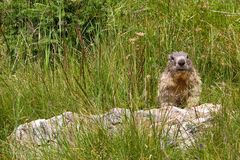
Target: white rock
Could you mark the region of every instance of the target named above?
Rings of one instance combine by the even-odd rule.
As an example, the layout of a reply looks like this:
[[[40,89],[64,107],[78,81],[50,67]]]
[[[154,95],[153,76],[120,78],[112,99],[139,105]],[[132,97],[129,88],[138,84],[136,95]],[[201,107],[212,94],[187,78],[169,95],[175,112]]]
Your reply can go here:
[[[163,134],[169,137],[169,145],[179,146],[183,148],[186,147],[191,146],[194,142],[196,138],[201,132],[200,127],[208,127],[212,118],[212,113],[216,113],[221,109],[221,105],[207,104],[202,104],[202,105],[187,109],[183,109],[172,106],[161,108],[146,110],[141,110],[130,113],[132,112],[128,109],[118,108],[114,108],[105,114],[85,116],[83,115],[81,116],[75,113],[70,112],[66,112],[60,115],[53,117],[49,119],[40,119],[27,123],[18,126],[12,133],[9,137],[9,140],[23,146],[31,145],[36,146],[40,146],[47,143],[52,143],[56,144],[58,137],[64,132],[68,131],[67,136],[64,135],[65,138],[73,140],[72,136],[74,135],[77,130],[71,130],[74,128],[81,129],[82,122],[84,122],[85,126],[91,126],[93,129],[95,124],[99,124],[109,131],[109,133],[114,134],[123,129],[123,124],[127,121],[134,117],[136,125],[141,128],[145,129],[149,129],[153,127],[164,127]]]

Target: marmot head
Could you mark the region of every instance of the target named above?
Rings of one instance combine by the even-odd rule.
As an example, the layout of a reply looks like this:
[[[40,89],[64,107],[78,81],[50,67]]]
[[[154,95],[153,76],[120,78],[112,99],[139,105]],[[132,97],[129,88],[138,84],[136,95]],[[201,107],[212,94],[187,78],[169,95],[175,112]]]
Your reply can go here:
[[[187,75],[193,71],[193,68],[191,60],[189,58],[187,53],[181,51],[179,52],[173,52],[173,53],[169,55],[168,60],[168,65],[167,70],[173,75],[179,77],[179,76],[181,77],[185,75]]]

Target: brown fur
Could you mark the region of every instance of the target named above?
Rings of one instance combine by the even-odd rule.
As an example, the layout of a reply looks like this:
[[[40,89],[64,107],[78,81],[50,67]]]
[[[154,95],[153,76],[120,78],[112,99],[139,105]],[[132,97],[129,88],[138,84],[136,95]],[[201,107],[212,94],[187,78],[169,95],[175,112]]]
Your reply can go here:
[[[158,90],[158,97],[160,104],[160,106],[173,106],[182,107],[182,108],[186,106],[189,107],[195,106],[199,104],[199,98],[201,90],[201,81],[199,75],[196,70],[193,66],[191,60],[189,59],[187,54],[183,52],[175,52],[169,55],[169,59],[167,67],[163,73],[161,73],[159,81]]]

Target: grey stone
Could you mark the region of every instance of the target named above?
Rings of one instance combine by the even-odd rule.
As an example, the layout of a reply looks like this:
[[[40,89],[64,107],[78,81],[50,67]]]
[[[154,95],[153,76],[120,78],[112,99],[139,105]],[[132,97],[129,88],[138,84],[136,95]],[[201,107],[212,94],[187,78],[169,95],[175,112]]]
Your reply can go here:
[[[57,141],[60,136],[74,143],[74,134],[85,127],[87,127],[90,131],[96,127],[94,126],[103,126],[111,134],[115,134],[124,129],[124,124],[132,118],[134,118],[136,126],[141,130],[150,130],[154,127],[164,128],[163,129],[161,134],[168,138],[168,143],[160,143],[163,147],[167,145],[176,146],[183,148],[187,148],[193,144],[199,135],[203,134],[200,128],[206,128],[210,126],[213,118],[213,113],[217,113],[221,109],[221,105],[207,104],[202,104],[202,105],[190,108],[183,109],[172,106],[166,107],[132,112],[128,109],[118,108],[114,108],[104,114],[86,116],[70,112],[66,112],[60,115],[47,119],[40,119],[27,123],[19,125],[11,134],[9,137],[10,142],[22,146],[40,146],[44,144],[52,144],[57,145]]]

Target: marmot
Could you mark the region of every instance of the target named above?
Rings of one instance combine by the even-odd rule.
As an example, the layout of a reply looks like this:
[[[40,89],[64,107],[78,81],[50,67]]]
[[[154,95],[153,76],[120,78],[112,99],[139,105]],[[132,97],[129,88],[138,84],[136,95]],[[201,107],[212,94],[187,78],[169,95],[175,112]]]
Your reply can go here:
[[[192,64],[192,62],[188,56],[188,54],[184,52],[180,51],[181,52],[174,52],[168,56],[168,64],[165,70],[160,76],[158,87],[158,99],[160,103],[160,106],[175,106],[183,108],[186,106],[189,107],[197,106],[199,103],[199,99],[201,91],[201,82],[202,84],[200,77],[198,73]]]

